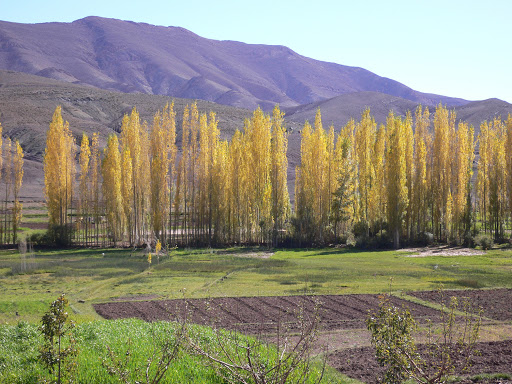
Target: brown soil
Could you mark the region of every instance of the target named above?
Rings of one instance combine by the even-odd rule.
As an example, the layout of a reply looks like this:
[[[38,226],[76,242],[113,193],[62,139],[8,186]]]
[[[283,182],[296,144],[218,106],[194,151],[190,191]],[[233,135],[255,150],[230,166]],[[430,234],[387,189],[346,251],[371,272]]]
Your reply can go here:
[[[300,310],[304,309],[305,313],[312,313],[318,308],[322,330],[326,331],[342,329],[360,329],[365,328],[365,320],[370,310],[377,310],[380,300],[378,295],[321,295],[316,296],[249,297],[174,300],[122,302],[115,302],[96,304],[95,309],[101,316],[107,319],[128,318],[139,318],[147,321],[170,320],[186,317],[193,323],[215,326],[230,329],[235,329],[250,333],[271,332],[277,324],[293,325],[296,321]],[[422,305],[411,303],[392,296],[391,301],[397,306],[407,305],[417,320],[436,317],[437,311]]]
[[[348,376],[358,379],[366,383],[374,383],[378,382],[378,378],[382,376],[384,372],[384,368],[380,367],[375,357],[375,351],[373,347],[359,347],[361,348],[344,349],[330,354],[328,360],[329,364]],[[481,355],[473,357],[473,364],[468,373],[468,375],[500,373],[512,374],[512,340],[498,342],[478,343],[477,348]],[[478,381],[478,383],[510,383],[510,381],[499,379],[494,380]],[[472,380],[466,380],[465,383],[472,383]]]
[[[414,296],[423,300],[439,303],[442,301],[447,305],[451,297],[457,297],[459,300],[468,299],[475,311],[482,307],[484,316],[495,320],[504,321],[512,320],[512,307],[511,303],[512,295],[512,289],[503,289],[481,290],[445,290],[442,294],[437,291],[428,291],[409,293]]]

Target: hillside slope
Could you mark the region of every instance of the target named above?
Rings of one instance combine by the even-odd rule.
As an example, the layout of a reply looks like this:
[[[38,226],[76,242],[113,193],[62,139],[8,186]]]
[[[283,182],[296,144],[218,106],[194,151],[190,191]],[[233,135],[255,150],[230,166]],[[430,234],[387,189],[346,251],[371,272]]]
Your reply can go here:
[[[332,125],[337,128],[344,126],[350,118],[359,119],[362,113],[366,108],[370,108],[372,115],[378,123],[385,124],[389,111],[393,110],[395,114],[405,117],[407,111],[411,111],[413,115],[418,103],[401,98],[375,92],[360,92],[352,94],[343,95],[327,100],[291,108],[285,109],[288,121],[303,125],[305,120],[314,121],[314,117],[319,107],[321,111],[324,126]],[[462,120],[475,127],[475,134],[477,136],[481,122],[491,120],[495,117],[501,117],[502,120],[506,120],[509,114],[512,114],[512,105],[502,100],[494,99],[471,102],[462,106],[452,107],[457,116],[457,121]],[[435,107],[429,107],[432,116],[435,111]]]
[[[125,92],[137,92],[207,100],[223,104],[253,109],[259,105],[266,110],[271,109],[275,103],[288,107],[324,100],[343,94],[364,91],[373,91],[400,97],[426,105],[434,105],[440,102],[452,106],[466,104],[465,100],[417,92],[396,81],[379,76],[364,69],[320,61],[302,56],[283,46],[254,45],[231,41],[219,41],[203,38],[183,28],[158,26],[96,17],[88,17],[71,23],[20,24],[0,21],[0,69],[12,70],[80,84],[87,84],[104,89]]]

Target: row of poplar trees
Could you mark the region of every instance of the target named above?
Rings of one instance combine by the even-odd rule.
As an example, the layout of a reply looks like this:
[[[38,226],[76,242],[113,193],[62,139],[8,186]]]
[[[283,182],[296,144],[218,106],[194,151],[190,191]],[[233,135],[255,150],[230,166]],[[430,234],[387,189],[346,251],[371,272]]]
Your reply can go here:
[[[1,133],[3,129],[0,123],[0,175],[4,183],[4,191],[0,192],[3,194],[3,201],[0,206],[0,244],[16,244],[18,240],[18,232],[20,227],[22,216],[22,205],[20,197],[20,192],[23,181],[24,169],[24,152],[18,140],[14,142],[8,137],[4,140]]]
[[[415,112],[414,120],[410,112],[403,118],[390,111],[385,124],[378,126],[368,110],[364,111],[359,121],[350,120],[341,130],[336,139],[333,126],[327,132],[323,129],[319,110],[312,128],[307,122],[302,133],[301,162],[296,175],[296,217],[299,227],[299,234],[306,242],[330,240],[333,234],[343,233],[353,229],[360,236],[382,235],[384,229],[398,248],[401,238],[412,240],[432,231],[438,240],[457,239],[462,240],[472,224],[466,219],[471,213],[471,183],[475,145],[473,129],[463,122],[456,123],[455,113],[441,106],[436,109],[432,130],[429,110],[419,106]]]
[[[68,124],[63,122],[60,107],[56,108],[48,134],[44,163],[47,201],[50,225],[63,226],[72,224],[76,227],[75,240],[83,244],[104,243],[104,235],[114,244],[138,245],[159,239],[162,243],[179,244],[276,243],[285,230],[290,216],[290,206],[287,183],[287,135],[283,125],[283,115],[277,106],[270,117],[259,109],[245,123],[244,131],[235,133],[230,142],[221,140],[215,113],[199,114],[196,103],[184,108],[182,123],[181,150],[179,154],[176,143],[176,115],[172,104],[166,106],[154,116],[151,129],[145,122],[141,123],[136,109],[124,117],[119,138],[113,134],[108,139],[102,155],[97,134],[91,140],[84,134],[81,140],[78,162],[78,183],[74,182],[76,146]]]
[[[439,104],[432,117],[427,108],[420,107],[402,118],[390,111],[385,124],[378,125],[368,110],[364,111],[359,121],[351,120],[336,134],[333,126],[325,131],[318,110],[313,126],[306,122],[302,130],[300,162],[295,171],[295,209],[292,215],[287,180],[287,133],[283,123],[283,114],[276,105],[271,115],[257,109],[245,123],[243,131],[236,131],[230,142],[221,139],[215,114],[199,114],[196,104],[185,107],[182,118],[181,151],[177,149],[176,114],[172,103],[155,114],[151,128],[146,122],[141,123],[136,109],[123,118],[120,136],[110,135],[104,149],[100,151],[98,134],[82,137],[79,156],[68,124],[62,121],[60,106],[55,112],[49,129],[44,164],[50,225],[69,225],[71,216],[77,229],[76,240],[89,243],[88,239],[107,239],[115,244],[141,244],[159,239],[162,243],[210,245],[253,243],[276,244],[285,239],[298,244],[325,244],[353,232],[366,237],[388,235],[397,248],[402,241],[413,242],[430,232],[438,241],[455,241],[462,243],[477,230],[491,231],[496,238],[503,238],[512,209],[512,118],[482,123],[479,136],[475,140],[473,127],[456,119],[456,114]],[[475,168],[475,153],[479,147],[479,161]],[[75,177],[77,156],[79,176]]]

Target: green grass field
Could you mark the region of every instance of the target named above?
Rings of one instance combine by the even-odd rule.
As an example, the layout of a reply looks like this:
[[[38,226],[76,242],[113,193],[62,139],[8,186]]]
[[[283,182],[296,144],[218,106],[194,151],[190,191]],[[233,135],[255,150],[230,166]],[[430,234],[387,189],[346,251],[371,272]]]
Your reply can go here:
[[[121,381],[110,375],[104,363],[114,366],[108,354],[107,345],[117,357],[118,361],[125,362],[128,358],[128,364],[123,368],[130,372],[128,382],[144,382],[148,356],[152,356],[156,359],[150,370],[150,378],[161,355],[161,345],[163,340],[174,340],[177,324],[165,322],[149,323],[139,320],[129,319],[112,321],[99,321],[80,324],[74,332],[79,351],[76,360],[77,371],[74,383],[117,383]],[[0,383],[38,383],[51,377],[38,361],[38,347],[43,342],[37,326],[23,322],[16,325],[0,327]],[[171,364],[161,383],[201,383],[220,384],[225,383],[216,370],[209,365],[204,358],[194,355],[184,348]],[[221,354],[217,341],[217,333],[208,328],[192,326],[190,332],[204,347]],[[323,383],[356,383],[358,382],[347,378],[331,368],[326,369]],[[273,361],[275,357],[275,350],[265,347],[261,351],[264,361]],[[311,373],[311,379],[306,383],[313,383],[321,370],[320,362],[314,362]]]
[[[37,322],[51,301],[62,293],[66,293],[78,322],[99,319],[92,308],[93,303],[108,301],[114,298],[145,296],[170,299],[188,297],[192,298],[234,296],[290,295],[305,293],[321,294],[378,293],[389,291],[391,278],[393,291],[404,291],[436,289],[442,284],[448,289],[512,287],[512,249],[496,249],[479,256],[446,256],[408,257],[408,252],[384,251],[372,252],[347,249],[278,250],[272,253],[260,248],[235,248],[231,249],[172,250],[169,255],[153,256],[151,265],[143,251],[127,249],[84,249],[49,251],[38,251],[32,254],[21,255],[16,251],[0,251],[0,322],[13,324],[20,320]]]

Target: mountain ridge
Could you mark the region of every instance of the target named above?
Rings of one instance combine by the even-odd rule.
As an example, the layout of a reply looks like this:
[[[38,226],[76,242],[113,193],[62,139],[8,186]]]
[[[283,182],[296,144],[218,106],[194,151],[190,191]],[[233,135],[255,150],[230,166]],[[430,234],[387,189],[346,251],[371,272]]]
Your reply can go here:
[[[138,92],[184,98],[196,98],[239,107],[254,109],[259,105],[267,111],[277,103],[286,108],[327,99],[343,94],[361,91],[375,91],[405,98],[426,105],[434,105],[440,102],[452,106],[466,104],[466,100],[418,92],[394,80],[379,76],[362,68],[320,61],[303,56],[282,45],[249,44],[230,40],[216,40],[204,38],[182,27],[165,27],[127,21],[91,16],[68,23],[21,24],[0,21],[0,68],[33,74],[79,84],[88,84],[104,89],[131,93]]]
[[[388,115],[391,110],[397,115],[404,117],[409,110],[413,114],[419,104],[405,99],[369,91],[337,96],[330,99],[296,107],[284,109],[288,121],[302,124],[307,120],[313,122],[317,110],[320,108],[324,125],[343,126],[352,118],[357,120],[366,108],[370,108],[371,114],[379,124],[385,124]],[[457,121],[464,121],[475,128],[475,135],[479,133],[480,124],[484,121],[488,121],[495,117],[499,117],[505,120],[510,113],[512,116],[512,104],[496,98],[470,102],[464,105],[450,108],[456,113]],[[431,114],[435,113],[435,107],[429,107]]]

